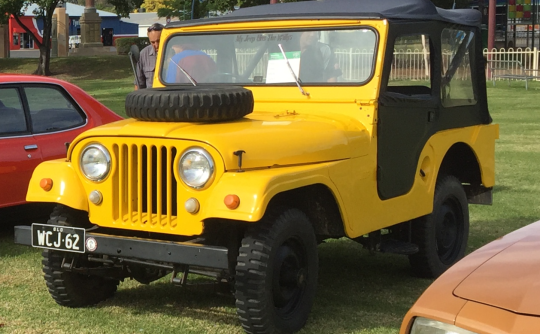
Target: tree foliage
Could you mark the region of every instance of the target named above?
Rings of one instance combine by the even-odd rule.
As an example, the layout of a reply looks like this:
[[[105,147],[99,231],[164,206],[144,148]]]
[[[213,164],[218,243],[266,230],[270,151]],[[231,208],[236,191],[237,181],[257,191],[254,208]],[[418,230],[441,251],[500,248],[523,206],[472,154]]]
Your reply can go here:
[[[129,13],[133,12],[134,9],[139,8],[141,7],[144,2],[144,0],[107,0],[107,2],[111,5],[113,5],[117,14],[123,17],[128,17]]]
[[[163,8],[165,7],[164,2],[164,0],[144,0],[142,7],[143,8],[148,12],[157,12],[159,8]]]

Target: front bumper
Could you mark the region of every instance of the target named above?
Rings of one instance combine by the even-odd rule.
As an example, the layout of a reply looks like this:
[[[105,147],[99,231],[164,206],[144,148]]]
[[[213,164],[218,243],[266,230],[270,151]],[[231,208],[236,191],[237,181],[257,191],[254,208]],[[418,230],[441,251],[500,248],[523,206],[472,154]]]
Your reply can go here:
[[[186,265],[219,269],[228,269],[228,251],[226,247],[211,246],[192,243],[167,241],[129,237],[114,236],[86,231],[86,239],[92,236],[96,241],[98,246],[95,251],[91,252],[87,251],[84,253],[95,255],[106,255],[118,258],[135,259],[149,261],[163,262],[175,264]],[[24,245],[31,246],[31,226],[15,226],[15,234],[14,239],[15,243]]]

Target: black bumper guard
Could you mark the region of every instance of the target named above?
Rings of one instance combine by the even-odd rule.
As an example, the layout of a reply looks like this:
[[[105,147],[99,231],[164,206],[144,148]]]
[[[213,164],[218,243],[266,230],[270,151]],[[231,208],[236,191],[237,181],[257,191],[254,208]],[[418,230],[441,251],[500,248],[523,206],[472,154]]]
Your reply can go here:
[[[228,269],[228,250],[224,247],[212,246],[183,242],[177,242],[156,240],[131,237],[121,237],[102,234],[98,233],[86,232],[86,239],[90,238],[94,238],[98,245],[96,250],[92,252],[86,250],[85,254],[106,255],[122,258],[132,258],[153,261],[196,266],[220,269]],[[14,242],[23,245],[32,246],[31,237],[31,226],[15,226],[15,231]]]

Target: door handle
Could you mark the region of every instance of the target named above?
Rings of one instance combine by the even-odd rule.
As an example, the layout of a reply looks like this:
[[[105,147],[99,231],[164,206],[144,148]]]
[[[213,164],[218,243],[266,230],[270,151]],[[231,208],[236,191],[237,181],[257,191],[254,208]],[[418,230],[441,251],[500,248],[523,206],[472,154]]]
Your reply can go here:
[[[37,144],[34,144],[30,145],[25,145],[24,148],[26,150],[34,150],[38,148],[38,145]]]

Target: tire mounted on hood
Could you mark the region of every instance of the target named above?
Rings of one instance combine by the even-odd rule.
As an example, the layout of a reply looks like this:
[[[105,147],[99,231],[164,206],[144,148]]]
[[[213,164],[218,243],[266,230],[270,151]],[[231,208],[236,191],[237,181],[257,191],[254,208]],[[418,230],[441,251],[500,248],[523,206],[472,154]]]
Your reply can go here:
[[[131,92],[126,96],[125,108],[127,116],[144,121],[167,122],[214,122],[234,120],[241,118],[253,111],[254,102],[252,92],[242,87],[232,86],[192,86],[190,87],[160,88],[144,89]]]

